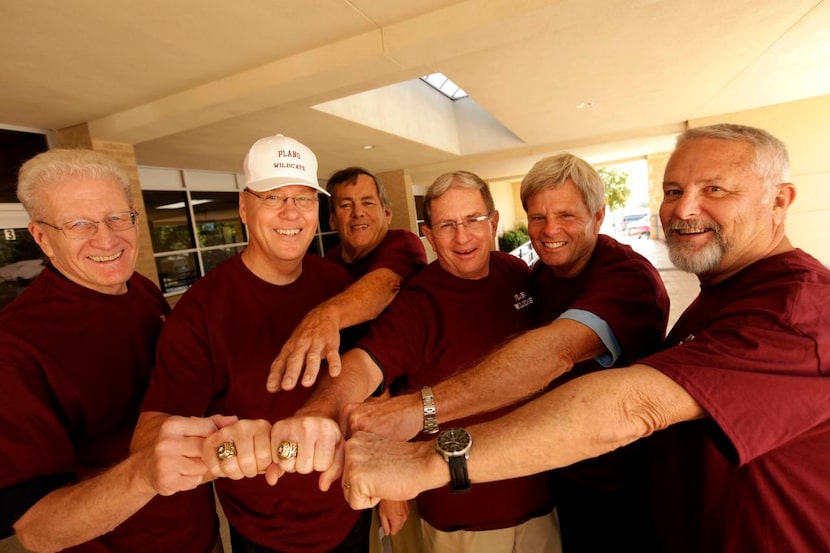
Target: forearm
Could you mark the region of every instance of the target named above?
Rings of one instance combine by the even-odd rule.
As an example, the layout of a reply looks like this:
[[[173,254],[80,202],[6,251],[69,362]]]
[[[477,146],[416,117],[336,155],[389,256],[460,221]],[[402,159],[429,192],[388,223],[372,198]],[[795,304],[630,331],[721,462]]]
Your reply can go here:
[[[581,377],[545,394],[499,419],[468,429],[473,437],[473,448],[469,462],[470,476],[473,482],[485,482],[527,475],[565,466],[612,451],[678,422],[703,417],[705,413],[697,402],[678,385],[660,372],[645,366],[639,366],[601,371]]]
[[[339,294],[331,298],[316,308],[321,310],[338,322],[338,327],[342,329],[375,319],[389,304],[400,289],[402,278],[389,269],[381,268],[368,273]]]
[[[154,443],[162,425],[171,415],[161,412],[149,411],[140,413],[130,444],[130,452],[134,453]]]
[[[382,382],[383,377],[382,373],[372,359],[364,350],[357,348],[346,352],[343,356],[343,368],[340,376],[332,377],[327,374],[322,375],[312,394],[303,406],[297,411],[296,415],[311,415],[324,416],[339,421],[344,406],[350,403],[361,403],[374,392]]]
[[[23,546],[33,551],[58,551],[90,540],[112,530],[149,502],[156,494],[149,482],[141,476],[138,467],[140,461],[137,456],[132,456],[105,472],[76,484],[57,489],[44,497],[28,510],[14,525],[15,533]]]
[[[548,325],[525,333],[515,338],[488,356],[476,366],[436,385],[433,389],[438,419],[441,423],[515,404],[535,395],[543,390],[555,379],[571,369],[575,363],[600,355],[604,350],[602,343],[593,331],[580,323],[568,320],[558,320]]]

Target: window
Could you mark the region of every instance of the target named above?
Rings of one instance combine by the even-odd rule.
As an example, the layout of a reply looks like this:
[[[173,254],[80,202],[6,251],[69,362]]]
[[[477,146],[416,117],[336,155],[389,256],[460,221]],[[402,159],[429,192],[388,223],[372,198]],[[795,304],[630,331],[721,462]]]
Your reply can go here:
[[[420,77],[421,80],[428,84],[448,98],[453,101],[469,97],[467,93],[451,80],[442,73],[433,73]]]
[[[145,208],[160,285],[163,293],[170,294],[182,292],[218,264],[243,250],[247,242],[247,232],[238,215],[238,189],[235,175],[231,173],[213,173],[140,167],[139,171]]]

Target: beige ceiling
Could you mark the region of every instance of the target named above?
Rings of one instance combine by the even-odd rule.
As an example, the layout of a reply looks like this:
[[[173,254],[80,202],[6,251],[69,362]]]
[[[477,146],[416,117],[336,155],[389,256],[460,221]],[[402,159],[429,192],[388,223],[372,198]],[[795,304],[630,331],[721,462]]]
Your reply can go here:
[[[0,126],[55,130],[88,122],[94,137],[134,144],[140,165],[238,171],[248,147],[260,137],[280,133],[296,137],[318,153],[321,178],[344,166],[358,164],[379,172],[406,168],[420,185],[444,170],[465,168],[492,180],[521,174],[542,154],[566,148],[601,162],[671,147],[668,138],[690,120],[830,93],[830,3],[826,0],[292,0],[0,0]],[[415,79],[429,72],[444,72],[470,94],[470,99],[451,103]]]

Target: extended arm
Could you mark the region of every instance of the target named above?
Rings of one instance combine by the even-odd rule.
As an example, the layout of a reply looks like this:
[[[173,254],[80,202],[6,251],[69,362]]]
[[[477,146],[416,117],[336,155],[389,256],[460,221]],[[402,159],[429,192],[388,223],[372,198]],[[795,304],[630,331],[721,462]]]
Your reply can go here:
[[[552,390],[503,417],[468,429],[473,437],[473,445],[468,463],[469,474],[474,483],[518,477],[564,466],[611,451],[676,423],[706,416],[702,408],[680,385],[651,367],[636,365],[629,368],[605,370],[583,376]],[[365,508],[383,499],[408,499],[427,489],[437,488],[450,482],[446,462],[434,450],[434,442],[400,442],[369,433],[360,433],[348,441],[344,479],[350,486],[343,491],[353,508]]]
[[[572,320],[562,319],[518,336],[491,354],[477,365],[433,386],[436,410],[439,423],[455,420],[474,414],[514,404],[540,392],[554,379],[571,369],[575,363],[601,355],[606,350],[598,336],[587,326]],[[420,394],[417,392],[396,397],[384,402],[370,402],[352,409],[350,423],[351,430],[364,430],[408,440],[417,434],[423,427],[423,406]]]
[[[340,342],[339,331],[354,325],[373,320],[388,306],[400,288],[402,278],[391,269],[381,268],[368,273],[345,290],[310,311],[295,329],[272,364],[266,384],[268,391],[289,390],[294,388],[304,368],[302,386],[312,386],[316,380],[322,359],[327,359],[330,374],[337,376],[341,369],[339,350]]]
[[[192,419],[176,417],[156,427],[157,438],[148,446],[134,451],[128,458],[98,475],[75,484],[57,489],[45,496],[29,509],[13,526],[19,540],[26,548],[35,551],[57,551],[88,541],[113,529],[140,509],[157,494],[169,495],[178,491],[195,488],[201,481],[207,469],[201,460],[203,438],[216,431],[216,427],[210,419]]]

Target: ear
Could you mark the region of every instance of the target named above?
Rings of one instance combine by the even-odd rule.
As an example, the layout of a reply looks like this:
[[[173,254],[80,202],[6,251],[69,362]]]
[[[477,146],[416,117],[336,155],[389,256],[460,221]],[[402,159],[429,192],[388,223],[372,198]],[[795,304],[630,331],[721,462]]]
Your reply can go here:
[[[787,211],[789,207],[793,202],[796,196],[796,190],[793,183],[783,183],[778,186],[778,188],[773,199],[773,219],[776,224],[782,224]]]
[[[437,251],[435,243],[434,235],[431,230],[426,224],[422,224],[420,228],[423,233],[427,239],[433,250],[433,251]]]
[[[247,225],[247,213],[244,195],[244,192],[239,192],[239,215],[241,220],[243,224]]]
[[[598,233],[604,220],[606,212],[606,206],[604,205],[594,214],[595,224],[595,228]]]
[[[498,227],[499,219],[499,214],[498,210],[495,210],[492,215],[490,221],[494,236],[496,235]]]
[[[387,224],[391,224],[392,216],[392,208],[390,207],[384,207],[384,211],[387,223]]]
[[[329,229],[333,231],[337,231],[336,224],[336,220],[334,212],[329,213]]]
[[[49,237],[38,224],[33,221],[30,221],[27,227],[30,234],[43,252],[48,258],[52,259],[54,255],[54,250],[51,245]]]

